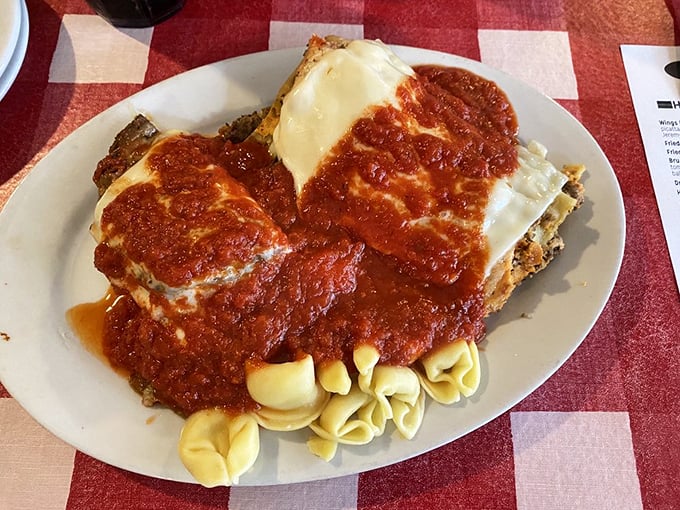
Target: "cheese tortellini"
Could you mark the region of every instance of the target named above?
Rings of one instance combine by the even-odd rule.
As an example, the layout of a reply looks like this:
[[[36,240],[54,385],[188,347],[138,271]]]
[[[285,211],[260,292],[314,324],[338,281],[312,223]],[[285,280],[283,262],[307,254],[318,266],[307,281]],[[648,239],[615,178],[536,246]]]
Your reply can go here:
[[[249,363],[246,367],[246,387],[259,408],[243,415],[232,416],[216,408],[191,414],[184,427],[179,442],[180,458],[199,483],[208,486],[236,484],[240,476],[253,466],[259,452],[259,427],[277,431],[288,431],[307,427],[314,433],[306,444],[312,453],[329,462],[336,455],[339,444],[363,445],[384,434],[390,420],[401,436],[411,440],[420,428],[424,414],[426,395],[443,405],[457,402],[462,396],[469,397],[477,390],[480,380],[479,354],[475,343],[460,339],[430,352],[411,367],[380,364],[380,352],[373,345],[356,345],[353,355],[354,367],[348,367],[340,360],[322,362],[316,367],[311,355],[286,363]]]
[[[262,407],[253,413],[254,417],[261,426],[267,429],[280,431],[295,430],[308,426],[321,412],[329,399],[329,395],[316,380],[315,369],[312,357],[308,355],[300,360],[276,364],[262,363],[257,366],[246,365],[246,384],[251,397]]]
[[[248,414],[231,416],[219,409],[207,409],[192,414],[185,423],[179,439],[179,455],[184,465],[199,483],[207,487],[237,484],[240,476],[252,467],[259,453],[260,444],[258,423]]]
[[[459,401],[461,395],[469,398],[477,389],[481,378],[478,350],[475,343],[459,340],[437,350],[420,360],[424,373],[418,372],[421,384],[425,390],[435,401],[445,404],[451,404]]]

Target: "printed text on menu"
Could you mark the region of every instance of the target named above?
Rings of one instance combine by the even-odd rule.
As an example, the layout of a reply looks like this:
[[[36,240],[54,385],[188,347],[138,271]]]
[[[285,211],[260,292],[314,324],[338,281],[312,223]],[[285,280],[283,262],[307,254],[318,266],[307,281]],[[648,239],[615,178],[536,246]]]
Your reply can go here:
[[[622,45],[621,49],[625,68],[654,189],[677,283],[680,289],[680,47]]]

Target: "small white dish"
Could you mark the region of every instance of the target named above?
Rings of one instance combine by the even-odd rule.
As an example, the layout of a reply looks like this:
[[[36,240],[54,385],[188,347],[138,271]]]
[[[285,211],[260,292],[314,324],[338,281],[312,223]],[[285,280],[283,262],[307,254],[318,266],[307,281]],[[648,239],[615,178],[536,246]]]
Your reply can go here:
[[[23,0],[0,0],[0,76],[3,73],[13,54],[19,38],[20,27],[22,19],[22,8]]]
[[[17,26],[17,40],[12,52],[8,59],[4,68],[0,65],[0,101],[4,97],[16,78],[24,60],[27,48],[29,35],[29,20],[28,11],[24,0],[16,1],[19,6],[20,20]],[[2,29],[0,27],[0,34]]]

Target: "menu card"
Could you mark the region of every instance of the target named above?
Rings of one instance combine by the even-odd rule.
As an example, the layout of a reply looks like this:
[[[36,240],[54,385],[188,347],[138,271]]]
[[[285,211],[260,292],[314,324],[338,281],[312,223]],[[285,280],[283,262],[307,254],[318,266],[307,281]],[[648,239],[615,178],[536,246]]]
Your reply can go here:
[[[621,50],[625,69],[632,97],[664,230],[678,287],[680,288],[680,47],[626,45],[622,45]]]

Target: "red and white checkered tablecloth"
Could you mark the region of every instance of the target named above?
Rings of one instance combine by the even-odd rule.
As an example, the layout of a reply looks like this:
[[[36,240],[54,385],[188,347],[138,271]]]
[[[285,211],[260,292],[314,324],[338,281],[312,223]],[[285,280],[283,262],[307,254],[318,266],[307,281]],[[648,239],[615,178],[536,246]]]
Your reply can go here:
[[[455,2],[428,0],[296,0],[230,1],[187,0],[181,13],[149,29],[115,29],[94,14],[83,0],[26,0],[31,24],[28,51],[18,78],[0,104],[0,208],[19,182],[48,151],[81,124],[129,95],[182,71],[237,55],[304,44],[310,33],[333,33],[354,38],[379,38],[388,43],[435,49],[478,60],[516,76],[556,99],[580,120],[602,147],[620,180],[626,211],[626,249],[620,275],[608,304],[589,335],[566,364],[540,388],[508,412],[457,441],[407,461],[354,476],[292,485],[207,489],[200,486],[153,479],[116,469],[75,450],[38,426],[0,384],[0,509],[213,509],[349,508],[582,509],[680,509],[680,302],[620,54],[620,44],[674,45],[679,28],[674,21],[680,5],[676,0],[591,1],[587,0],[462,0]]]

